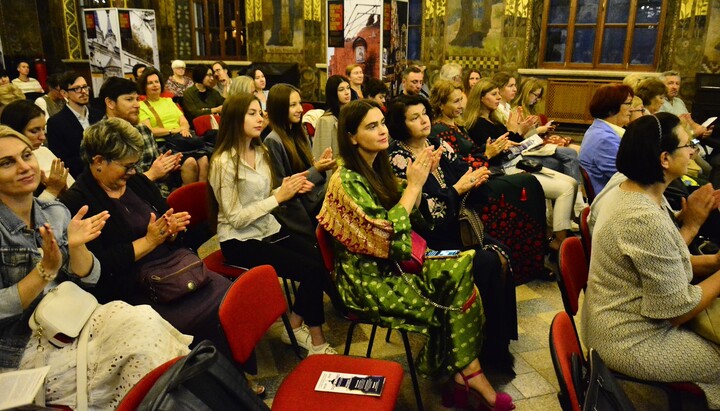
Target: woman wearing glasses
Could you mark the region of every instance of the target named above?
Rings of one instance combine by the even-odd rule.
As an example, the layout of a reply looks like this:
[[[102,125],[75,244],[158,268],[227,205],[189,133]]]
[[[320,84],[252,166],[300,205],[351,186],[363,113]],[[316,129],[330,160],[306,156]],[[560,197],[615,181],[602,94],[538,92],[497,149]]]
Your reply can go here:
[[[675,115],[660,113],[656,116],[644,116],[629,125],[617,152],[617,169],[629,179],[610,192],[602,212],[598,216],[594,231],[590,272],[582,313],[582,336],[586,346],[595,348],[611,369],[642,380],[672,382],[691,381],[697,383],[704,392],[710,409],[720,409],[720,347],[682,326],[694,318],[720,295],[720,263],[714,257],[715,263],[700,267],[697,257],[692,257],[662,197],[669,183],[686,173],[689,160],[693,153],[690,137]]]
[[[155,301],[149,297],[136,279],[142,268],[148,264],[169,258],[179,246],[180,241],[175,241],[189,223],[191,216],[186,212],[177,213],[168,208],[156,186],[145,175],[138,173],[136,166],[143,148],[143,141],[139,132],[127,121],[115,117],[97,123],[86,130],[83,141],[84,159],[88,166],[70,189],[60,196],[60,200],[75,214],[83,205],[89,205],[88,215],[95,215],[107,210],[110,215],[101,235],[87,244],[88,248],[102,264],[102,275],[98,283],[91,291],[101,303],[114,300],[121,300],[134,305],[149,304],[165,319],[183,333],[195,336],[196,342],[208,339],[223,350],[227,341],[218,326],[218,306],[230,283],[227,279],[213,272],[207,272],[211,280],[203,287],[167,303]]]
[[[185,110],[185,116],[190,124],[195,117],[212,114],[220,114],[224,100],[223,96],[215,89],[215,81],[212,69],[206,65],[199,65],[194,68],[192,72],[192,78],[195,84],[185,90],[183,98],[183,106]]]
[[[590,179],[594,193],[599,193],[617,170],[615,161],[621,138],[624,133],[623,127],[630,122],[631,106],[634,95],[633,91],[629,86],[622,84],[613,84],[600,87],[592,97],[588,110],[595,119],[584,135],[582,142],[579,158],[581,167],[586,171]]]

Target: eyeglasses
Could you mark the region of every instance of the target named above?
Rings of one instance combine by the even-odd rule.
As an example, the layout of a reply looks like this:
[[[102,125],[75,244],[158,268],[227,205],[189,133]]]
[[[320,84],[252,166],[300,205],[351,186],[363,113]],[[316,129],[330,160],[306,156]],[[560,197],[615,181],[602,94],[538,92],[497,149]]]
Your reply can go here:
[[[680,146],[677,147],[676,150],[678,149],[685,148],[689,148],[694,149],[700,144],[700,140],[698,139],[692,139],[687,144]]]
[[[116,162],[120,167],[124,168],[125,174],[131,174],[138,171],[138,163],[137,161],[133,163],[129,164],[121,164],[116,161],[113,162]]]
[[[621,104],[624,105],[630,106],[632,104],[632,100],[630,101],[628,101]]]
[[[80,86],[69,88],[66,90],[78,93],[88,93],[91,89],[91,87],[87,85],[85,86]]]
[[[644,107],[640,107],[642,108],[638,108],[629,110],[631,112],[639,112],[644,113],[646,111]]]
[[[530,92],[529,94],[533,95],[537,100],[541,100],[542,98],[542,93],[540,93]]]

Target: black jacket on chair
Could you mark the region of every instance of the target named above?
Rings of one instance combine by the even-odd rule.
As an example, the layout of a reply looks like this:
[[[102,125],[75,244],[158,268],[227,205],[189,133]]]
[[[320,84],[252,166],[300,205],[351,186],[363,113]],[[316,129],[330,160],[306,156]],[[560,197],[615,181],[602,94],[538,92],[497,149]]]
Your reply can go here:
[[[75,115],[67,104],[63,109],[49,119],[47,123],[48,139],[48,148],[59,158],[63,161],[66,167],[70,169],[70,174],[76,179],[85,166],[80,156],[80,145],[82,141],[84,129]],[[89,111],[88,118],[91,125],[101,120],[104,114],[88,106]]]

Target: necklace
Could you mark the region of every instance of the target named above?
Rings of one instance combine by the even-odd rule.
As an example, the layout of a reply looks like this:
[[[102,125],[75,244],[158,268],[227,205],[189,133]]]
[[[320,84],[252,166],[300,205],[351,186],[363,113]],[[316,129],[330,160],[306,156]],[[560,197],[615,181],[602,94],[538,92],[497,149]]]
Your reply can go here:
[[[442,189],[448,188],[445,182],[444,172],[443,174],[441,167],[438,165],[431,173],[438,183]],[[410,157],[414,162],[416,158],[416,151],[411,147],[402,141],[398,141],[400,146],[405,150],[410,153]],[[429,144],[426,138],[423,143],[423,146],[420,150],[424,149],[429,146]]]

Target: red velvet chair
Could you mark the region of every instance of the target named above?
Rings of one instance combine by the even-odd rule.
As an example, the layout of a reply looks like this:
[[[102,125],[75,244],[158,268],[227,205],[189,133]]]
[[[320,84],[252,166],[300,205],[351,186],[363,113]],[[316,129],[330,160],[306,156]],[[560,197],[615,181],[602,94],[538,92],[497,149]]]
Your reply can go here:
[[[354,330],[357,325],[362,323],[372,325],[371,332],[368,343],[366,358],[371,356],[374,340],[378,325],[355,314],[344,304],[335,290],[330,290],[329,294],[335,308],[346,318],[350,321],[346,338],[344,355],[349,355]],[[326,270],[331,274],[331,281],[334,285],[334,252],[331,235],[322,227],[319,224],[316,229],[316,237]],[[421,395],[408,336],[406,330],[399,330],[402,338],[415,395],[417,404],[417,409],[422,411],[423,407]],[[386,341],[389,342],[392,329],[388,328]]]
[[[208,191],[209,185],[205,182],[195,182],[181,187],[171,192],[167,199],[167,204],[177,212],[186,211],[190,213],[191,218],[188,230],[201,227],[204,224],[210,225],[209,220],[209,206]],[[230,278],[236,278],[243,274],[246,270],[245,268],[231,266],[225,264],[223,255],[221,250],[217,250],[203,259],[208,269]],[[215,227],[208,227],[208,234],[211,235],[215,233]]]
[[[273,410],[309,410],[322,409],[345,410],[354,409],[389,410],[394,409],[403,375],[403,371],[399,364],[389,361],[333,355],[315,355],[305,359],[285,378],[273,400]],[[224,297],[219,310],[219,317],[235,362],[244,363],[272,324],[281,316],[290,337],[295,340],[286,315],[287,306],[274,269],[268,265],[262,265],[251,269],[235,281]],[[369,375],[381,375],[386,377],[386,384],[380,397],[345,395],[315,391],[314,387],[322,371],[331,371]]]
[[[574,318],[578,311],[580,291],[586,289],[589,273],[588,265],[581,241],[576,237],[568,237],[561,245],[559,253],[559,262],[560,274],[558,281],[566,314],[570,315],[570,320],[577,336],[577,331]],[[667,383],[637,379],[618,372],[613,373],[620,379],[653,386],[661,389],[666,393],[671,410],[682,409],[682,393],[704,397],[704,392],[695,384],[688,382]]]
[[[592,240],[589,225],[590,206],[586,206],[581,212],[580,221],[580,228],[583,247],[588,265],[589,265],[590,261],[591,251],[591,244]]]
[[[217,114],[211,114],[213,115],[207,114],[209,115],[202,115],[197,117],[193,119],[193,127],[195,131],[195,136],[201,137],[205,135],[208,131],[212,129],[212,124],[210,118],[214,117],[219,126],[220,123],[220,116]]]
[[[174,364],[183,357],[177,357],[162,364],[143,377],[125,396],[121,401],[116,411],[132,411],[136,410],[156,381]]]
[[[560,390],[557,395],[563,411],[580,411],[584,396],[584,391],[587,387],[580,387],[576,386],[575,381],[581,381],[583,376],[578,374],[582,372],[582,369],[578,370],[573,369],[572,362],[573,354],[577,357],[578,363],[582,368],[583,358],[583,354],[577,338],[571,317],[565,312],[558,312],[555,316],[550,327],[549,340],[549,344],[550,352],[555,372],[559,385]]]
[[[589,175],[585,169],[581,165],[579,168],[582,176],[583,184],[588,200],[588,204],[591,204],[596,196],[596,194],[592,185]]]

